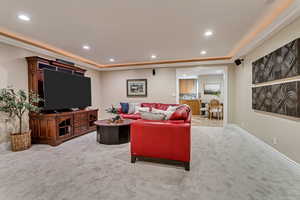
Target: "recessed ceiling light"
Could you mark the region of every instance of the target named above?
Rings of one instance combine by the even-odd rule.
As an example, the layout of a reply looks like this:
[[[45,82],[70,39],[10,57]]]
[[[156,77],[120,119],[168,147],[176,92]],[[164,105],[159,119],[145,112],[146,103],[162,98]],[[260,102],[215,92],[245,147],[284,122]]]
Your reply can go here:
[[[208,36],[212,36],[213,34],[214,33],[210,30],[208,30],[203,34],[208,37]]]
[[[20,14],[19,16],[18,14],[18,18],[23,21],[30,21],[30,17],[29,16],[24,14]]]
[[[153,54],[154,55],[151,55],[152,60],[153,59],[157,58],[157,56]]]
[[[90,46],[88,45],[83,45],[83,47],[82,48],[86,50],[90,50]]]
[[[114,62],[116,60],[114,58],[110,58],[109,60],[110,62]]]
[[[207,54],[208,53],[204,50],[200,52],[202,56],[203,55]]]

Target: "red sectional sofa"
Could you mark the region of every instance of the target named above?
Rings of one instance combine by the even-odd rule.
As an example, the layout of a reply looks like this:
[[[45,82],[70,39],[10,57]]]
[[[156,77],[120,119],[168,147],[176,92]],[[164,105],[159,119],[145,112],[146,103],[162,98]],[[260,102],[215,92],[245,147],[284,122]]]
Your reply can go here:
[[[140,114],[120,114],[124,118],[135,119],[131,125],[130,137],[131,145],[131,162],[134,163],[138,157],[145,157],[156,158],[179,161],[179,162],[184,164],[185,170],[190,170],[190,152],[191,134],[190,136],[191,128],[191,112],[189,106],[182,106],[175,111],[170,120],[153,121],[151,120],[142,120]],[[170,106],[178,106],[178,104],[171,104],[149,103],[142,103],[141,106],[165,110]]]
[[[141,107],[149,107],[151,111],[151,108],[154,108],[163,110],[167,110],[169,106],[179,106],[179,104],[170,104],[154,103],[141,103]],[[119,109],[119,113],[122,118],[137,120],[137,119],[141,119],[141,115],[139,113],[137,114],[130,114],[122,113],[122,109],[120,107]]]

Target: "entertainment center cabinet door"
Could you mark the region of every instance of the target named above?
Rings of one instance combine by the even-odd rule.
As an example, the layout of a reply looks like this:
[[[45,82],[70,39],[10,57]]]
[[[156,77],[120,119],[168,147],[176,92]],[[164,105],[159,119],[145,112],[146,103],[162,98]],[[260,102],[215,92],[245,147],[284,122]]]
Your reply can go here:
[[[55,145],[56,135],[56,121],[55,117],[41,117],[34,115],[33,117],[31,114],[30,119],[30,125],[32,141],[34,143],[38,143]]]
[[[57,140],[62,140],[67,139],[73,136],[73,115],[66,115],[64,116],[60,116],[56,118],[57,122]]]
[[[93,110],[89,112],[89,123],[88,121],[89,125],[88,123],[89,129],[91,131],[95,131],[97,129],[95,123],[98,119],[98,110]]]
[[[88,116],[89,118],[88,112],[81,112],[79,113],[75,113],[74,116],[74,133],[76,136],[79,135],[86,133],[88,130]]]

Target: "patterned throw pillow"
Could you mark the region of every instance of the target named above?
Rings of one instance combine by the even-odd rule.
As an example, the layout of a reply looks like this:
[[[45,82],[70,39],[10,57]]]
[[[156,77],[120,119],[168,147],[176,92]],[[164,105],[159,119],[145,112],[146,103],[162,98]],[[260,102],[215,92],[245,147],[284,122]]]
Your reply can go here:
[[[166,110],[166,111],[158,109],[152,108],[152,112],[151,110],[152,113],[160,114],[164,114],[165,116],[164,120],[169,120],[169,119],[171,116],[175,111],[174,109],[174,111],[170,111]]]
[[[145,112],[150,112],[150,108],[148,107],[144,107],[136,106],[135,109],[135,114]]]
[[[160,113],[145,112],[141,112],[141,118],[145,120],[163,120],[165,119],[165,115]]]

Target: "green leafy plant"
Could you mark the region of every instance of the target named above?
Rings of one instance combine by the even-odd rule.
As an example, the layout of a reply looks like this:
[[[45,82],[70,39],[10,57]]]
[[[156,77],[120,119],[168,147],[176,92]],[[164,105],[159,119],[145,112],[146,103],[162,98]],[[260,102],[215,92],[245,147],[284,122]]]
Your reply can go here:
[[[12,88],[8,87],[9,88],[4,88],[0,90],[0,111],[9,114],[9,117],[14,118],[12,117],[17,117],[19,121],[19,132],[21,135],[22,131],[22,122],[23,116],[26,111],[35,112],[40,112],[40,108],[37,106],[38,102],[43,101],[42,99],[38,97],[38,95],[32,92],[27,93],[23,90],[19,90],[17,91]]]

